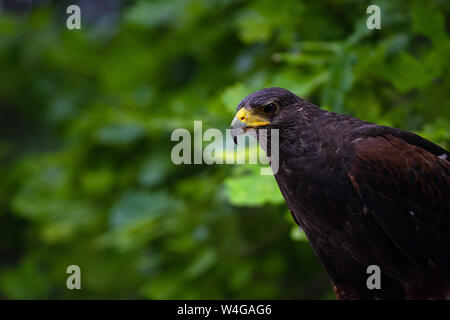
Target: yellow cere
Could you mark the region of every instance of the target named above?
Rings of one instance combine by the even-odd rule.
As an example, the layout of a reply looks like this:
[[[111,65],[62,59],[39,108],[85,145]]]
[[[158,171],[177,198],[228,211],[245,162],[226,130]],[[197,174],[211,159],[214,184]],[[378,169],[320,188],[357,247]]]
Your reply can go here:
[[[258,115],[253,113],[245,108],[241,108],[236,115],[236,119],[237,118],[242,122],[246,123],[248,126],[253,127],[261,126],[269,124],[270,122]]]

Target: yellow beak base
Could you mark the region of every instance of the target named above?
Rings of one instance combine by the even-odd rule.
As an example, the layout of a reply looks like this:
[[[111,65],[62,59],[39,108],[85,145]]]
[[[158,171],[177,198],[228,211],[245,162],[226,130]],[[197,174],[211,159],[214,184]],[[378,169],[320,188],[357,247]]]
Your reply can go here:
[[[269,121],[258,115],[253,114],[252,112],[244,108],[241,108],[238,112],[235,117],[239,120],[244,123],[249,127],[256,127],[266,125],[270,123]]]

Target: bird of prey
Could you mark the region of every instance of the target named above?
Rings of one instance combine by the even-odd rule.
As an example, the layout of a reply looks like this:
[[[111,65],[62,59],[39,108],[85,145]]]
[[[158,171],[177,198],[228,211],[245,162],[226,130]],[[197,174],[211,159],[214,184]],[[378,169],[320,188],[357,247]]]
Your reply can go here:
[[[231,132],[234,137],[250,128],[255,128],[257,139],[260,129],[278,129],[279,145],[276,149],[268,143],[265,147],[267,153],[279,152],[279,167],[274,176],[290,211],[295,221],[304,231],[317,257],[330,277],[337,299],[449,299],[450,295],[450,164],[449,152],[418,135],[395,128],[369,123],[353,117],[324,110],[282,88],[266,88],[251,94],[242,100],[237,107],[238,112],[231,125]],[[368,266],[378,266],[381,276],[380,289],[367,287]]]

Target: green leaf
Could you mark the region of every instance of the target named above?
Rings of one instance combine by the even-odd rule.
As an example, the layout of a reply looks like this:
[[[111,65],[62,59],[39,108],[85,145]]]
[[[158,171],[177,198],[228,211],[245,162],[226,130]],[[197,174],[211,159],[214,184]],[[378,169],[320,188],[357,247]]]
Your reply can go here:
[[[305,233],[302,229],[297,226],[292,226],[290,233],[291,239],[295,241],[308,242],[308,239]]]
[[[417,88],[422,88],[429,84],[431,80],[431,76],[427,71],[422,63],[410,54],[403,52],[391,63],[386,66],[384,70],[384,77],[388,79],[399,91],[403,93],[411,90]]]
[[[338,56],[331,66],[330,71],[329,81],[324,90],[322,96],[322,105],[331,107],[338,112],[343,112],[344,99],[346,94],[352,87],[354,78],[353,73],[353,65],[356,59],[356,55],[349,52],[348,53],[344,53]]]
[[[144,191],[128,191],[124,193],[112,208],[110,212],[110,223],[115,228],[124,227],[128,225],[136,223],[142,220],[147,220],[161,215],[170,213],[173,209],[175,204],[168,194],[164,192],[156,192],[152,193]]]
[[[229,201],[234,205],[239,206],[244,206],[255,207],[262,206],[265,204],[280,204],[284,202],[284,199],[273,176],[255,174],[238,177],[232,177],[225,180],[226,193]]]
[[[273,28],[269,20],[267,19],[257,11],[252,10],[244,13],[239,17],[238,24],[238,30],[240,38],[243,42],[249,44],[259,42],[263,42],[268,40],[272,34]]]
[[[0,288],[3,294],[5,294],[11,299],[39,299],[48,294],[51,285],[32,261],[24,261],[16,267],[16,268],[4,271],[0,275]]]
[[[238,82],[232,86],[225,89],[222,94],[221,96],[223,104],[226,106],[226,110],[231,114],[235,114],[237,106],[244,97],[251,93],[250,89],[245,85],[242,83]]]
[[[207,270],[216,262],[217,258],[217,256],[215,252],[211,250],[206,250],[194,260],[194,262],[189,266],[188,267],[186,271],[186,275],[191,278],[197,277],[199,275],[203,273]]]
[[[147,160],[144,164],[140,172],[139,177],[139,183],[144,186],[152,187],[162,182],[169,169],[169,164],[168,159],[162,156],[154,156]]]
[[[446,36],[445,29],[445,20],[443,15],[436,6],[435,8],[433,1],[415,1],[412,11],[413,25],[414,30],[430,38],[438,46],[440,41],[445,40]]]
[[[165,23],[170,22],[170,20],[176,17],[181,11],[183,7],[183,3],[180,1],[157,1],[153,2],[143,1],[138,1],[135,5],[131,6],[129,10],[126,13],[125,18],[127,22],[138,25],[146,27],[150,27],[159,25]]]
[[[143,136],[145,132],[143,128],[139,126],[130,124],[116,124],[114,125],[109,125],[101,128],[95,132],[95,137],[98,142],[102,144],[109,145],[125,145],[133,142]]]

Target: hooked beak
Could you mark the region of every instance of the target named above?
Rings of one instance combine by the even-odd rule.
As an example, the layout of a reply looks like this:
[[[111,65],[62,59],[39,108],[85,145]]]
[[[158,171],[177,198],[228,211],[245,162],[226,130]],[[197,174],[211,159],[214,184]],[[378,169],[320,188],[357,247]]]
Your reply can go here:
[[[238,110],[238,112],[231,123],[231,135],[235,144],[237,144],[237,139],[238,135],[243,134],[247,128],[254,128],[264,126],[270,123],[267,119],[258,114],[256,114],[251,110],[249,110],[244,107]]]
[[[237,144],[237,136],[245,132],[244,129],[247,128],[247,124],[243,122],[240,120],[235,116],[232,122],[231,123],[231,135],[233,138],[234,143]]]
[[[270,123],[270,122],[258,115],[256,115],[249,110],[243,107],[239,110],[231,123],[231,134],[233,138],[234,143],[237,144],[237,139],[238,135],[245,133],[245,129],[257,127],[266,125]]]

